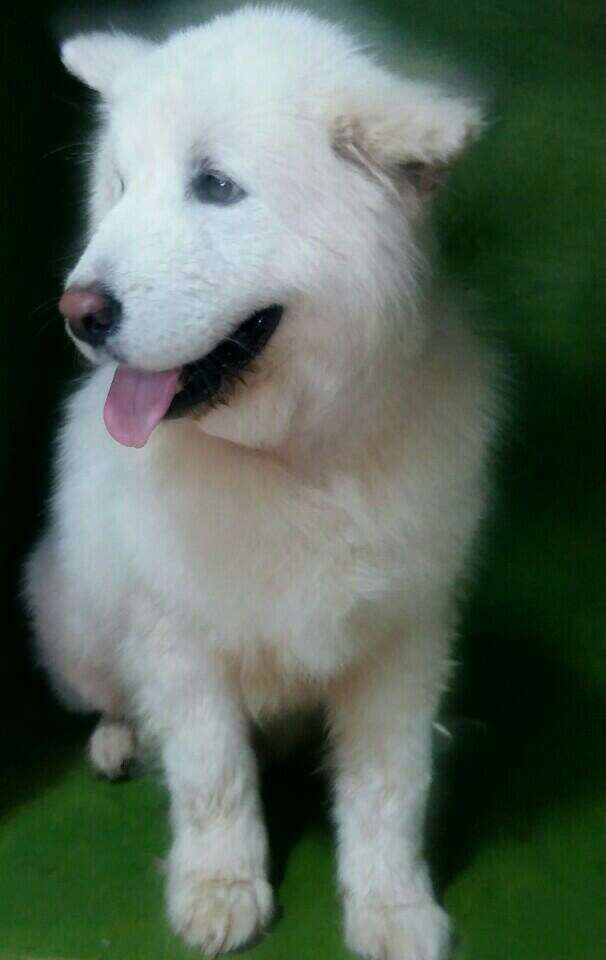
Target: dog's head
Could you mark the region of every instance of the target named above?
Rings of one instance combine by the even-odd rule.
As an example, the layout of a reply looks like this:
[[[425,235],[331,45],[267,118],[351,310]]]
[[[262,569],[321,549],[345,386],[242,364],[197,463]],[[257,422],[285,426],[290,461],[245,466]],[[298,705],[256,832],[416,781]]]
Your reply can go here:
[[[275,9],[245,8],[155,44],[118,33],[80,35],[63,44],[62,59],[69,70],[101,95],[102,119],[92,170],[89,243],[69,277],[60,306],[75,344],[92,361],[119,364],[104,412],[112,436],[129,445],[141,446],[162,418],[194,412],[203,429],[252,445],[276,444],[296,424],[310,426],[386,349],[417,350],[423,333],[415,306],[422,264],[417,241],[418,226],[432,186],[481,123],[477,106],[434,85],[398,78],[381,67],[339,28],[305,14]],[[215,399],[229,399],[227,408],[212,409]]]

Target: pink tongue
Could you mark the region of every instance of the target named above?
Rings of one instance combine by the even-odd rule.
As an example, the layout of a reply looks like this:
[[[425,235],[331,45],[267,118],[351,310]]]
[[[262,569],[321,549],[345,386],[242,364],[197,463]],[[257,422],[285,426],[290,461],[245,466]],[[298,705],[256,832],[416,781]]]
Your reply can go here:
[[[105,424],[109,433],[115,440],[124,445],[139,448],[144,446],[152,432],[164,416],[176,392],[180,373],[180,369],[157,372],[140,371],[124,366],[119,366],[116,371],[105,404],[103,414]]]

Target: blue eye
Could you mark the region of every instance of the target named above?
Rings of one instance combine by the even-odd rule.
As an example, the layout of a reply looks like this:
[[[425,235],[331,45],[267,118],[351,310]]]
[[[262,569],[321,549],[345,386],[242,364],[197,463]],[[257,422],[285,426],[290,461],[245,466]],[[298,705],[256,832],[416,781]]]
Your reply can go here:
[[[198,175],[192,182],[192,193],[199,202],[219,205],[230,205],[242,199],[246,193],[234,181],[220,173],[205,172]]]

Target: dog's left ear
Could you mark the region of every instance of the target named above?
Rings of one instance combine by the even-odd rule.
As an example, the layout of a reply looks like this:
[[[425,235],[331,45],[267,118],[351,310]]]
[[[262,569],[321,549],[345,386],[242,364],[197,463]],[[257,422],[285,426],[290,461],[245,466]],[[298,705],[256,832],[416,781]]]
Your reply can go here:
[[[110,97],[116,77],[127,67],[137,61],[143,59],[155,46],[149,41],[120,32],[92,32],[75,36],[61,43],[61,59],[67,70],[88,86],[102,95],[106,99]]]
[[[365,169],[367,173],[398,192],[414,190],[418,196],[428,197],[443,180],[452,163],[468,143],[478,136],[482,127],[482,112],[478,104],[469,98],[448,91],[433,84],[397,79],[384,73],[383,84],[368,83],[359,90],[356,97],[338,117],[334,126],[333,147],[339,155]]]

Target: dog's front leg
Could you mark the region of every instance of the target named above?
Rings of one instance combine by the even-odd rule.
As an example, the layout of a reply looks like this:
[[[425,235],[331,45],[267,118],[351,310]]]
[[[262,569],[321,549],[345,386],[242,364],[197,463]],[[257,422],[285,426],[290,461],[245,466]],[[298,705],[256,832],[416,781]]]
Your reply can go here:
[[[424,813],[430,777],[432,723],[444,674],[445,657],[435,639],[429,636],[412,643],[397,645],[335,686],[330,705],[335,779],[335,810],[339,843],[338,860],[339,881],[344,900],[345,936],[350,949],[375,960],[442,960],[448,955],[449,925],[445,912],[435,903],[422,850]]]
[[[272,916],[273,894],[267,880],[267,839],[260,809],[255,759],[248,738],[247,724],[223,666],[211,656],[179,652],[162,626],[156,628],[142,681],[140,707],[145,721],[159,743],[170,795],[173,843],[168,862],[168,912],[175,931],[210,956],[241,946],[259,933]]]

